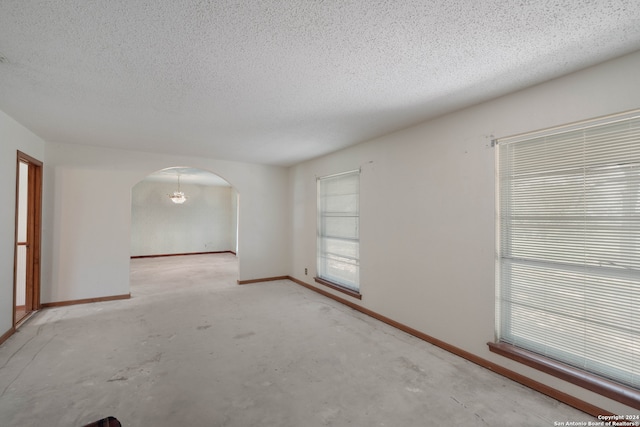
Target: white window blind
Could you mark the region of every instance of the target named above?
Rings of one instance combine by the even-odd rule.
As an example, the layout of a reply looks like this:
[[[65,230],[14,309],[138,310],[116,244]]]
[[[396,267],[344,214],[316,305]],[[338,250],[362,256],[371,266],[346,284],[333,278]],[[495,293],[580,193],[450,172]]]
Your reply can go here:
[[[551,133],[498,141],[498,258],[497,327],[500,340],[636,388],[640,388],[640,112],[565,130],[558,129]]]
[[[318,250],[317,254],[318,268],[318,274],[320,278],[339,285],[354,291],[359,291],[359,170],[321,178],[318,179]]]

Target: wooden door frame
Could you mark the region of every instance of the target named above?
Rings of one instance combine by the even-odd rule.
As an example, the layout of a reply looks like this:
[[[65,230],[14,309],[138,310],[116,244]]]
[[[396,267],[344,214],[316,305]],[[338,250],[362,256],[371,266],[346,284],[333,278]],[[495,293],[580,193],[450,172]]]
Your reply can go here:
[[[42,224],[42,173],[43,163],[36,159],[18,150],[16,165],[16,196],[15,219],[14,254],[13,319],[14,330],[22,320],[25,320],[28,316],[16,322],[16,310],[18,259],[18,232],[20,185],[26,183],[20,183],[20,164],[25,162],[28,166],[27,193],[27,258],[25,308],[27,312],[33,312],[41,309],[40,298],[41,276],[41,246]]]

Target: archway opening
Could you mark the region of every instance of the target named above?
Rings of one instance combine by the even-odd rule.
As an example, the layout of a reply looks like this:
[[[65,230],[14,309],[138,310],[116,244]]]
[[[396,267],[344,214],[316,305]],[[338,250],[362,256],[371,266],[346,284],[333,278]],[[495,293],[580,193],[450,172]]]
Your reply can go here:
[[[205,170],[188,167],[170,167],[150,174],[134,186],[131,193],[131,240],[130,251],[132,260],[137,259],[155,259],[150,265],[166,267],[169,263],[176,262],[191,264],[202,262],[220,265],[220,275],[229,276],[230,283],[238,278],[238,193],[228,181],[218,175]],[[133,263],[131,283],[136,283]],[[140,261],[136,261],[136,266],[140,266]]]

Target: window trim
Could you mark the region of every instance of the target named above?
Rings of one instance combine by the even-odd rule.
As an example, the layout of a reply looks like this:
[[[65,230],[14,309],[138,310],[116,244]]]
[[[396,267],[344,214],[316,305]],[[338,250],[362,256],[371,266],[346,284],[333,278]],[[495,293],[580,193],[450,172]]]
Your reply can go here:
[[[315,282],[323,285],[335,290],[343,293],[350,296],[362,300],[362,295],[361,293],[345,287],[341,285],[331,281],[330,281],[317,276],[313,278]]]
[[[507,343],[501,342],[488,342],[487,344],[491,352],[495,353],[576,385],[597,393],[603,396],[627,405],[636,409],[640,409],[640,391],[589,372],[557,361],[552,359]]]

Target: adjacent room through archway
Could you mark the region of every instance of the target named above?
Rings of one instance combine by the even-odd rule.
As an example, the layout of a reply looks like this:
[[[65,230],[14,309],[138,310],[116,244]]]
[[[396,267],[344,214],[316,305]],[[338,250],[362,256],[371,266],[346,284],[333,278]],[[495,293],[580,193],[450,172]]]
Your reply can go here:
[[[205,170],[188,167],[172,167],[152,173],[133,187],[131,195],[131,285],[136,283],[134,275],[142,265],[139,259],[147,259],[144,264],[158,271],[159,275],[168,275],[172,270],[170,265],[175,264],[177,268],[199,268],[195,265],[203,266],[210,270],[210,274],[228,277],[230,282],[235,282],[238,277],[238,194],[231,184],[218,175]],[[132,287],[132,293],[137,292]]]

